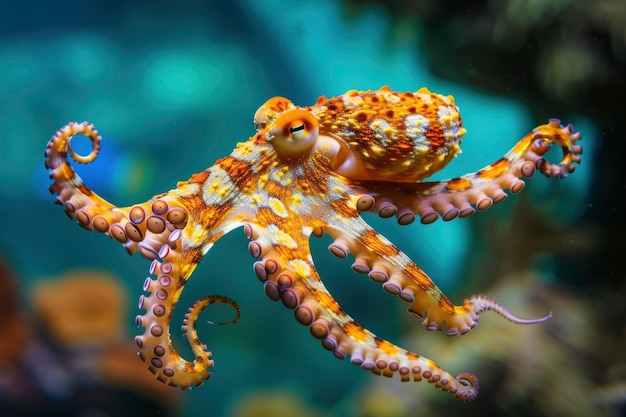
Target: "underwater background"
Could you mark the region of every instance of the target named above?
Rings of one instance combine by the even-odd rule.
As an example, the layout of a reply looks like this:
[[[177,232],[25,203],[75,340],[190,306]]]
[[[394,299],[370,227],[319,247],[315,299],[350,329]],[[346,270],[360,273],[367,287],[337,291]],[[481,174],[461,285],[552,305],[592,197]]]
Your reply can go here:
[[[445,415],[567,416],[626,416],[626,355],[624,238],[623,101],[626,96],[626,1],[601,1],[328,1],[80,1],[0,3],[0,218],[4,220],[0,241],[0,415],[5,416],[334,416],[385,417]],[[234,326],[197,325],[215,360],[212,377],[197,389],[180,392],[156,382],[136,355],[134,318],[149,262],[138,256],[129,257],[119,243],[75,226],[53,202],[43,155],[48,140],[65,122],[89,120],[103,134],[102,151],[95,163],[76,168],[87,185],[119,207],[141,202],[206,168],[254,133],[253,114],[266,99],[280,94],[298,105],[312,105],[320,95],[335,96],[350,90],[377,89],[384,84],[397,91],[415,91],[424,86],[435,92],[454,96],[467,131],[460,156],[435,178],[451,177],[479,169],[500,157],[531,129],[555,116],[583,133],[584,156],[575,173],[563,181],[535,175],[522,192],[483,213],[450,222],[399,227],[395,221],[365,214],[365,219],[409,255],[456,304],[475,292],[491,295],[519,316],[534,317],[555,311],[549,323],[519,327],[487,313],[476,330],[456,339],[426,331],[395,298],[350,271],[350,263],[328,254],[326,238],[313,240],[313,257],[326,286],[352,317],[376,334],[430,358],[454,374],[466,370],[479,376],[482,391],[473,403],[462,403],[426,384],[377,377],[327,353],[281,304],[269,301],[253,272],[245,235],[237,230],[222,238],[201,263],[184,293],[172,322],[181,323],[186,307],[201,295],[220,294],[233,298],[241,307],[242,319]],[[179,334],[175,345],[189,355]]]

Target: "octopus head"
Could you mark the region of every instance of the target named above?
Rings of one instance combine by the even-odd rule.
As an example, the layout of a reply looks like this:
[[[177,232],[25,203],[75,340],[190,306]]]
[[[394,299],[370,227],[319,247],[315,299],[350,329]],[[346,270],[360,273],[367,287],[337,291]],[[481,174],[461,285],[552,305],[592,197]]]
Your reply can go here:
[[[465,133],[459,111],[452,97],[432,93],[424,88],[414,93],[409,92],[403,93],[393,92],[386,86],[378,90],[362,92],[353,91],[330,99],[321,96],[316,105],[310,108],[318,120],[320,128],[320,135],[332,138],[339,143],[339,152],[332,158],[334,170],[339,174],[349,179],[398,182],[417,182],[442,169],[459,153],[462,137]]]
[[[424,87],[414,93],[409,92],[401,93],[391,91],[387,86],[373,91],[351,91],[341,96],[330,98],[320,97],[314,106],[298,107],[284,97],[272,97],[257,110],[254,120],[256,128],[273,147],[281,157],[294,158],[302,156],[314,149],[328,157],[332,168],[337,174],[349,179],[356,180],[395,182],[418,182],[444,168],[460,151],[460,144],[466,131],[463,127],[459,110],[453,97],[432,93]]]

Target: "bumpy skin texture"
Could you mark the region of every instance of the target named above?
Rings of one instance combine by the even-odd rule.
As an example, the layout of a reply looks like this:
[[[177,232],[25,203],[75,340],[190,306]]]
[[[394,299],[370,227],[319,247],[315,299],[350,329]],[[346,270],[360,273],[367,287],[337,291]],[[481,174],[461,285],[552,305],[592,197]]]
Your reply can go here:
[[[270,299],[282,302],[325,348],[341,359],[349,354],[351,362],[378,375],[399,375],[403,381],[424,379],[461,400],[470,401],[478,394],[478,379],[470,373],[453,376],[431,361],[372,334],[349,317],[325,288],[313,264],[309,244],[310,235],[330,235],[334,240],[328,249],[338,257],[354,256],[353,270],[381,284],[386,291],[408,304],[408,311],[422,321],[428,330],[444,330],[447,335],[464,334],[477,325],[480,312],[491,310],[518,324],[538,323],[550,318],[518,319],[490,297],[474,295],[458,306],[453,304],[415,263],[362,219],[360,212],[377,211],[381,217],[396,217],[399,224],[409,224],[418,217],[422,223],[465,217],[505,199],[507,190],[515,194],[525,186],[522,178],[532,176],[538,170],[547,176],[565,177],[581,159],[580,134],[554,120],[533,130],[496,162],[475,172],[445,181],[427,182],[421,181],[441,169],[457,154],[465,130],[453,98],[434,94],[424,88],[415,93],[396,93],[385,87],[375,91],[352,91],[334,98],[320,97],[314,106],[300,108],[281,96],[268,100],[255,114],[256,135],[237,145],[232,153],[173,189],[143,203],[120,209],[89,190],[69,164],[68,153],[79,163],[93,162],[99,153],[101,137],[90,123],[70,123],[53,135],[46,150],[46,165],[54,182],[50,188],[68,215],[86,229],[99,231],[121,242],[131,254],[138,252],[152,261],[139,306],[146,312],[137,316],[137,325],[146,331],[136,338],[140,356],[161,382],[184,388],[202,384],[213,364],[211,354],[198,338],[194,324],[203,308],[214,302],[226,303],[238,311],[236,303],[222,296],[206,296],[191,307],[182,328],[196,359],[185,361],[173,348],[170,337],[170,317],[182,291],[198,263],[220,237],[241,225],[250,241],[248,250],[256,260],[254,270]],[[91,138],[92,150],[86,157],[75,154],[69,142],[77,133]],[[562,147],[563,160],[552,164],[542,157],[554,142]]]

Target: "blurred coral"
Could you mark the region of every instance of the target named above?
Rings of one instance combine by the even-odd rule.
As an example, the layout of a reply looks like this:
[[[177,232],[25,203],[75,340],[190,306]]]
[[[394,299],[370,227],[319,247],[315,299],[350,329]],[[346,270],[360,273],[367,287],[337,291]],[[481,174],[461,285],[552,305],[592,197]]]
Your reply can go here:
[[[33,307],[37,318],[52,341],[71,356],[75,355],[78,351],[82,369],[87,368],[92,374],[91,378],[107,386],[117,389],[123,389],[140,393],[157,401],[168,414],[173,412],[177,404],[178,393],[155,381],[151,374],[145,372],[145,365],[137,358],[135,345],[130,343],[124,323],[127,318],[127,297],[126,290],[115,276],[102,271],[73,271],[58,279],[39,282],[32,291]]]
[[[538,283],[544,280],[540,275],[528,271],[506,276],[487,291],[512,307],[513,311],[524,311],[531,315],[545,313],[546,306],[554,310],[554,317],[546,323],[530,326],[510,326],[497,316],[485,316],[477,332],[452,339],[444,337],[422,338],[424,329],[412,327],[407,345],[419,346],[420,351],[438,353],[440,360],[450,369],[473,372],[481,378],[481,393],[474,407],[441,402],[429,392],[411,384],[396,383],[387,387],[376,380],[372,380],[369,388],[363,391],[357,402],[360,406],[359,416],[425,416],[459,412],[466,416],[482,416],[487,408],[489,415],[571,417],[586,417],[591,415],[620,416],[624,405],[624,384],[618,380],[606,388],[601,381],[608,379],[603,376],[616,362],[624,365],[625,354],[617,352],[623,344],[623,334],[614,333],[608,336],[598,324],[598,306],[583,296],[571,293],[561,286],[542,286],[538,292]],[[615,355],[601,358],[596,354],[616,349]]]
[[[78,348],[91,345],[102,346],[118,343],[124,339],[126,333],[124,323],[127,317],[127,308],[128,302],[125,290],[115,277],[105,272],[74,271],[65,275],[60,279],[41,281],[37,284],[32,293],[33,307],[37,316],[56,344],[68,348]]]
[[[115,277],[101,272],[73,272],[55,281],[40,281],[32,290],[34,322],[19,306],[17,280],[6,263],[0,262],[0,312],[3,318],[3,330],[0,335],[0,411],[6,416],[33,416],[114,415],[119,417],[136,415],[175,416],[179,405],[177,392],[153,380],[137,357],[134,345],[127,341],[124,322],[125,318],[126,291]]]
[[[548,322],[531,326],[510,326],[497,316],[485,316],[481,321],[481,328],[473,333],[455,338],[423,338],[423,329],[410,318],[406,318],[409,346],[417,346],[426,356],[436,351],[440,362],[452,370],[474,372],[481,380],[481,393],[474,407],[469,408],[442,402],[430,393],[400,382],[388,386],[373,380],[358,399],[357,416],[420,416],[457,412],[469,416],[481,416],[488,408],[490,415],[570,417],[597,415],[615,417],[623,415],[626,405],[626,334],[621,327],[615,328],[615,318],[624,317],[623,286],[614,291],[602,285],[593,285],[600,272],[584,276],[581,283],[571,265],[556,268],[558,258],[582,256],[601,247],[601,231],[593,224],[571,221],[576,216],[564,213],[567,203],[562,207],[544,195],[541,208],[529,203],[530,196],[524,195],[514,207],[488,219],[476,219],[473,223],[476,243],[464,269],[471,278],[466,287],[480,288],[511,308],[530,317],[543,315],[552,309],[555,315]]]
[[[287,389],[276,389],[269,391],[263,391],[261,390],[250,393],[239,400],[231,415],[233,417],[264,417],[268,416],[277,417],[290,417],[294,416],[303,417],[322,417],[327,414],[314,407],[307,401],[302,398],[291,390]]]

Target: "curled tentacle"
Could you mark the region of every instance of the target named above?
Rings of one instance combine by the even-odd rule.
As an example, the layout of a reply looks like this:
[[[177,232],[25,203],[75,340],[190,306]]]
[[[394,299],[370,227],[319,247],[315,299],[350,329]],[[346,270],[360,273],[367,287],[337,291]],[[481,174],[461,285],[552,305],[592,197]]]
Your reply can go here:
[[[476,314],[479,314],[484,311],[491,310],[508,320],[516,324],[535,324],[547,321],[553,316],[553,312],[549,312],[549,314],[543,317],[531,319],[520,318],[510,313],[507,309],[494,299],[490,297],[482,295],[475,295],[471,297],[469,301],[473,303]]]
[[[205,377],[204,375],[206,369],[202,369],[202,366],[207,367],[212,367],[213,363],[210,352],[206,351],[207,346],[200,341],[195,326],[195,324],[201,312],[207,307],[215,303],[220,303],[228,305],[235,311],[236,315],[234,319],[227,322],[220,322],[208,321],[209,324],[218,325],[230,325],[236,323],[240,317],[240,310],[238,305],[232,300],[226,297],[219,295],[210,295],[197,300],[188,310],[183,321],[182,330],[186,339],[196,358],[192,365],[197,373],[203,373],[202,378],[207,379],[211,374],[207,372]],[[156,367],[154,363],[155,358],[151,359],[149,367],[152,372],[156,373]],[[176,385],[184,388],[188,387],[177,380]],[[189,381],[190,384],[200,385],[202,382]],[[198,358],[203,358],[203,362]],[[185,365],[189,366],[189,362]]]
[[[404,183],[374,182],[358,181],[350,184],[363,190],[364,194],[361,198],[360,211],[377,211],[382,218],[396,216],[399,224],[410,224],[418,215],[422,224],[432,223],[440,217],[445,221],[473,214],[476,210],[483,211],[507,198],[506,191],[516,193],[522,190],[525,184],[522,178],[529,178],[537,171],[549,176],[563,178],[576,169],[574,163],[580,163],[583,146],[576,144],[582,136],[569,125],[564,127],[560,125],[558,120],[552,119],[548,124],[537,127],[516,144],[513,148],[500,159],[488,166],[475,172],[456,178],[447,180],[409,184]],[[563,156],[560,162],[554,163],[545,159],[544,155],[551,147],[554,142],[562,148]]]
[[[53,181],[49,188],[50,192],[57,195],[56,204],[65,205],[66,212],[70,218],[78,220],[79,224],[89,230],[93,228],[92,220],[94,216],[106,213],[109,217],[113,217],[118,221],[125,215],[117,211],[114,205],[103,199],[87,187],[72,167],[68,159],[68,152],[77,162],[85,164],[92,162],[96,159],[100,151],[102,138],[94,126],[86,122],[79,123],[70,122],[54,134],[48,143],[45,155],[45,167],[51,170],[50,177]],[[80,155],[71,148],[71,139],[79,133],[90,139],[92,147],[91,151],[87,156]]]
[[[200,385],[211,376],[209,370],[213,365],[210,352],[205,351],[206,346],[199,341],[195,328],[195,322],[201,310],[213,302],[226,302],[225,298],[213,296],[201,299],[191,307],[183,325],[183,331],[196,359],[192,361],[187,361],[178,354],[172,344],[170,333],[170,321],[173,310],[180,297],[187,275],[183,271],[188,269],[184,259],[178,251],[170,250],[170,246],[163,246],[160,252],[160,257],[153,260],[150,269],[151,274],[156,275],[156,279],[146,278],[143,289],[148,293],[140,297],[139,308],[146,310],[145,314],[136,316],[137,327],[145,327],[145,332],[141,335],[136,337],[136,343],[140,349],[139,354],[140,358],[148,364],[148,369],[156,375],[158,380],[169,385],[186,389]]]
[[[157,199],[128,207],[117,207],[99,196],[87,187],[71,166],[67,158],[68,152],[80,163],[94,162],[100,149],[101,138],[94,126],[84,122],[82,123],[70,123],[58,131],[49,142],[46,152],[47,159],[44,165],[51,170],[50,176],[54,181],[49,190],[58,194],[57,203],[65,205],[66,212],[70,218],[75,219],[81,227],[103,233],[121,243],[131,255],[139,251],[147,259],[155,259],[159,248],[166,244],[171,244],[170,238],[171,234],[180,236],[180,231],[188,222],[188,212],[178,203],[168,204],[164,199]],[[70,145],[71,139],[79,133],[88,137],[92,143],[91,153],[86,156],[77,155]]]
[[[218,322],[210,320],[207,321],[208,324],[221,326],[224,325],[232,325],[239,321],[240,317],[240,309],[237,303],[231,299],[227,297],[219,295],[210,295],[196,301],[189,309],[184,320],[182,329],[188,340],[197,340],[197,334],[195,331],[195,324],[202,310],[214,303],[220,303],[228,305],[234,310],[236,315],[234,319],[224,322]]]
[[[194,218],[192,209],[182,206],[198,207],[200,196],[193,192],[198,187],[192,181],[179,184],[178,189],[157,198],[153,202],[130,208],[130,218],[134,225],[144,238],[139,244],[143,255],[153,259],[149,270],[156,278],[147,277],[143,289],[148,293],[141,297],[139,304],[146,312],[137,316],[136,325],[145,328],[144,334],[136,337],[140,358],[145,361],[158,380],[169,385],[185,389],[200,385],[211,376],[209,370],[213,365],[211,354],[199,339],[195,327],[195,323],[201,311],[212,303],[222,303],[231,306],[236,313],[236,317],[230,322],[209,322],[213,324],[223,325],[235,323],[239,318],[239,308],[235,302],[223,296],[211,296],[200,299],[190,308],[181,327],[194,355],[194,361],[185,360],[173,347],[170,334],[170,322],[172,313],[179,299],[185,284],[204,255],[222,234],[221,221],[228,217],[227,211],[223,211],[224,218],[205,212],[198,215],[209,214],[205,227],[187,228],[188,223],[198,225],[202,219]]]
[[[324,286],[306,252],[308,248],[301,248],[291,251],[283,251],[280,246],[271,245],[267,230],[257,225],[248,225],[245,232],[251,240],[250,246],[251,254],[263,259],[255,263],[254,270],[259,280],[263,282],[266,295],[273,301],[281,301],[285,307],[294,310],[295,317],[298,322],[308,327],[312,336],[320,340],[323,347],[333,353],[337,358],[342,359],[349,355],[351,362],[376,375],[391,377],[397,373],[402,381],[426,381],[464,401],[472,401],[478,395],[478,379],[467,371],[454,377],[429,359],[408,351],[390,342],[380,338],[361,326],[345,313]]]

